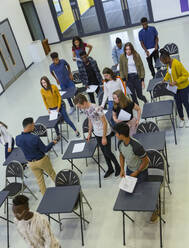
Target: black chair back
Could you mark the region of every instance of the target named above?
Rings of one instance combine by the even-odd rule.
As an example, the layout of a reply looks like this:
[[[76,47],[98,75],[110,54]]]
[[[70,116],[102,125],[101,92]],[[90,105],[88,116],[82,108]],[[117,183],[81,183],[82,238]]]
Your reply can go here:
[[[82,128],[83,134],[87,133],[89,128],[88,127],[88,118],[86,118],[83,123],[82,126]]]
[[[14,177],[15,178],[19,178],[23,179],[24,176],[23,169],[22,165],[17,161],[12,161],[7,165],[6,170],[6,178]]]
[[[156,98],[164,96],[173,96],[174,98],[174,93],[168,90],[167,87],[167,83],[160,83],[156,85],[153,90],[153,99]]]
[[[170,55],[178,54],[179,52],[178,46],[174,43],[169,43],[165,45],[164,48],[165,50],[169,52]]]
[[[80,181],[78,176],[74,171],[70,170],[62,170],[56,175],[55,184],[57,186],[65,186],[80,185]]]
[[[154,122],[150,121],[148,122],[144,122],[140,123],[137,129],[137,133],[146,133],[155,132],[159,132],[159,128]]]
[[[35,135],[39,136],[40,137],[47,137],[47,130],[45,126],[44,125],[40,123],[36,123],[34,129],[32,133]]]

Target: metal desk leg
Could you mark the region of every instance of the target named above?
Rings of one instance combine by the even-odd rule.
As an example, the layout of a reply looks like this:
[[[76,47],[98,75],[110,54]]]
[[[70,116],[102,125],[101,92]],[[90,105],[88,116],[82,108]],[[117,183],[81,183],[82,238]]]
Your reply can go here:
[[[84,241],[83,228],[83,224],[82,215],[81,202],[81,195],[80,193],[79,201],[80,215],[80,220],[81,228],[81,232],[82,246],[84,246]]]
[[[9,211],[8,200],[8,196],[7,198],[7,247],[9,248],[10,247],[9,242]]]
[[[126,245],[125,234],[125,215],[124,211],[122,211],[123,217],[123,245],[125,246]]]
[[[63,154],[63,147],[62,134],[62,123],[60,123],[61,135],[60,142],[61,140],[61,154]]]
[[[72,171],[74,167],[75,168],[82,174],[82,171],[73,163],[73,159],[67,159],[69,163],[70,161],[71,165]]]
[[[101,176],[100,167],[98,163],[98,167],[99,181],[99,188],[101,188]]]
[[[167,168],[167,173],[168,183],[170,183],[169,169],[168,158],[167,154],[167,150],[166,141],[165,142],[165,155],[164,156],[166,160]]]
[[[177,143],[176,130],[174,122],[174,118],[173,115],[170,115],[170,117],[173,129],[174,133],[175,143],[176,145]]]
[[[160,248],[164,247],[163,246],[162,241],[162,224],[161,211],[161,195],[159,192],[159,213],[160,221],[159,219],[160,227]]]
[[[77,106],[77,111],[78,123],[79,121],[79,108]]]

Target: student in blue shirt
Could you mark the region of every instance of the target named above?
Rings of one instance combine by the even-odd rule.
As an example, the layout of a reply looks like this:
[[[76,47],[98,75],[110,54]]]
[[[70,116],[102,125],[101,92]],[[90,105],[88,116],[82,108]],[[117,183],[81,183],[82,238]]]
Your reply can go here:
[[[58,54],[59,53],[54,52],[50,55],[51,57],[53,62],[50,66],[50,71],[52,75],[55,79],[58,85],[60,85],[62,91],[66,91],[71,88],[75,88],[75,86],[73,82],[73,74],[72,76],[70,65],[63,59],[59,59]],[[71,99],[72,98],[68,98],[68,101],[71,108],[69,114],[72,114],[75,110],[75,108]]]
[[[144,17],[141,19],[141,23],[143,27],[140,31],[139,34],[139,38],[141,45],[145,52],[146,53],[148,65],[150,70],[153,77],[155,76],[155,72],[153,64],[153,58],[155,63],[158,58],[159,58],[158,47],[159,47],[158,44],[159,40],[158,37],[158,33],[155,27],[151,26],[148,26],[148,21],[146,17]],[[152,48],[156,49],[152,52],[152,54],[149,53],[148,49],[152,49]]]
[[[112,52],[112,57],[114,65],[117,66],[120,62],[120,57],[122,53],[123,55],[124,51],[124,46],[121,39],[117,37],[116,40],[116,45],[113,47]]]

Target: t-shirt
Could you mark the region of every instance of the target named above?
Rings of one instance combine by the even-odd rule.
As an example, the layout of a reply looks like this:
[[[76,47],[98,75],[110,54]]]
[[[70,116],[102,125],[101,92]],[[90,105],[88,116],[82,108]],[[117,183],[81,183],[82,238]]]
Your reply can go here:
[[[118,117],[121,110],[122,109],[130,114],[131,114],[131,116],[130,121],[133,117],[133,114],[134,102],[130,101],[132,102],[128,102],[130,103],[124,108],[121,108],[118,104],[118,106],[116,109],[114,106],[113,111],[116,113],[117,117]]]
[[[77,58],[80,58],[80,52],[85,51],[86,46],[87,48],[87,43],[84,43],[82,48],[78,47],[74,48],[76,47],[72,47],[72,51],[74,51],[76,55]]]
[[[150,49],[155,47],[155,40],[158,35],[158,33],[155,27],[151,26],[147,26],[149,27],[146,29],[142,28],[144,29],[140,30],[139,35],[139,40],[143,42],[146,48],[146,49]]]
[[[89,108],[84,110],[85,113],[89,119],[90,119],[92,123],[93,129],[95,135],[101,137],[103,136],[103,124],[101,120],[101,117],[104,116],[104,113],[102,108],[94,104],[91,104]],[[106,136],[107,136],[111,133],[111,129],[109,124],[107,120],[107,132]]]
[[[139,169],[142,162],[142,157],[143,159],[146,155],[146,153],[143,147],[136,139],[132,138],[130,138],[130,142],[127,146],[123,141],[119,141],[118,146],[118,148],[120,152],[125,159],[126,164],[131,171],[135,171]]]
[[[135,64],[133,57],[132,53],[131,55],[128,56],[127,54],[128,64],[128,74],[131,73],[137,73],[136,65]]]
[[[84,64],[85,66],[88,78],[88,83],[89,81],[88,85],[93,85],[97,84],[98,86],[98,80],[94,71],[92,67],[90,61],[88,64]]]

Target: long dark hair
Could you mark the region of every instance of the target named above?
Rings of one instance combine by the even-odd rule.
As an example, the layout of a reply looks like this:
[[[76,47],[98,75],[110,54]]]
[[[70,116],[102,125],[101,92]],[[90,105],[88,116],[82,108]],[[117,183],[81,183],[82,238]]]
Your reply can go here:
[[[4,126],[7,130],[8,128],[8,126],[4,123],[0,121],[0,125]]]
[[[135,51],[133,44],[131,42],[127,42],[124,47],[124,52],[126,57],[126,51],[125,51],[127,46],[129,46],[131,50],[131,53],[135,59],[137,55],[136,49]]]
[[[84,47],[84,43],[82,39],[78,36],[74,36],[72,40],[73,49],[74,47],[76,49],[77,48],[74,43],[76,40],[79,41],[79,48],[83,49]]]
[[[40,83],[43,89],[44,88],[46,90],[50,90],[52,94],[52,87],[50,81],[47,76],[43,76],[42,78],[41,76]],[[47,84],[47,88],[45,88],[42,84],[42,80],[44,80]]]
[[[116,81],[117,76],[111,69],[106,67],[107,68],[104,68],[102,73],[105,74],[109,74],[114,82],[115,81]],[[106,81],[106,80],[105,79],[105,81]]]

